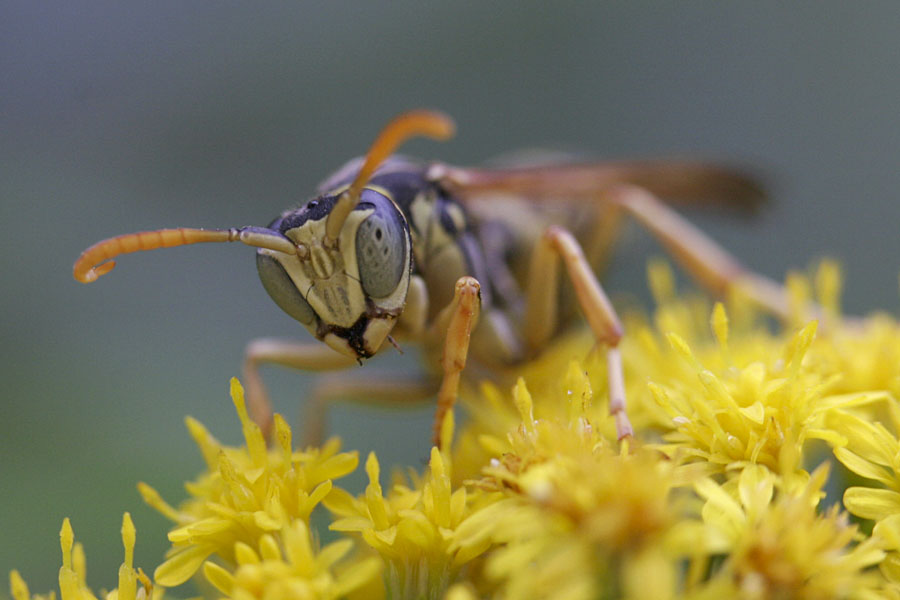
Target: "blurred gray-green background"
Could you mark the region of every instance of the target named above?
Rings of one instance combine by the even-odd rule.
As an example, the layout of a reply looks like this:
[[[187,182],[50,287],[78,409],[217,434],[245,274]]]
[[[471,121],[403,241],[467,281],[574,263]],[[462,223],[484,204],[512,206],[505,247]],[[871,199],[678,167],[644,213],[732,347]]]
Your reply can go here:
[[[91,585],[113,587],[121,554],[120,513],[131,510],[138,526],[137,564],[151,567],[160,562],[168,524],[143,505],[134,487],[138,479],[151,483],[173,502],[184,497],[180,484],[202,466],[182,423],[187,413],[198,418],[223,440],[238,442],[240,432],[227,395],[228,377],[238,374],[244,343],[259,335],[308,336],[269,301],[257,280],[251,249],[235,246],[200,246],[124,257],[115,273],[88,287],[72,281],[71,264],[85,246],[116,233],[169,226],[264,225],[282,209],[306,198],[318,181],[366,147],[390,116],[413,107],[439,107],[458,119],[459,136],[445,145],[416,140],[406,152],[471,165],[520,147],[562,147],[610,157],[693,155],[751,165],[767,176],[775,201],[752,222],[696,213],[690,216],[752,267],[776,278],[827,253],[846,265],[846,307],[854,312],[896,308],[900,209],[900,7],[894,2],[715,3],[462,2],[320,3],[56,2],[6,1],[0,9],[0,157],[2,396],[0,403],[0,576],[17,566],[36,592],[55,588],[60,520],[68,515],[87,550]],[[348,407],[338,410],[333,423],[351,449],[376,450],[385,462],[422,463],[431,409],[397,413]],[[608,281],[616,294],[642,295],[645,259],[656,250],[646,235],[634,233],[623,247]],[[297,373],[266,371],[277,407],[296,422],[298,401],[310,379]],[[415,369],[415,359],[407,357],[396,368]]]

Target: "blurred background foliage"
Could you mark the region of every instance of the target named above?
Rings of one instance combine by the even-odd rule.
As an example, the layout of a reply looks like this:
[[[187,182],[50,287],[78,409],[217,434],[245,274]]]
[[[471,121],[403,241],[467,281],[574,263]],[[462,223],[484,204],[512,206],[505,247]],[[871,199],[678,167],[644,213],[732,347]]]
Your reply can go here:
[[[36,592],[54,588],[59,560],[58,529],[67,515],[88,552],[90,584],[114,587],[122,511],[131,510],[138,528],[137,565],[159,564],[168,524],[142,505],[134,484],[145,479],[175,502],[184,496],[180,483],[198,471],[201,461],[183,427],[183,416],[194,415],[225,441],[237,441],[240,433],[227,395],[228,377],[238,374],[244,343],[260,335],[308,336],[269,301],[257,280],[252,251],[244,247],[204,246],[125,257],[115,273],[88,287],[71,280],[71,264],[85,246],[113,234],[158,227],[263,225],[285,208],[307,198],[319,180],[367,147],[380,127],[397,112],[416,107],[439,107],[458,119],[459,136],[445,145],[416,140],[405,151],[466,166],[521,147],[567,148],[600,157],[701,156],[750,166],[768,181],[774,201],[753,221],[693,213],[689,216],[756,270],[777,278],[823,255],[835,256],[846,266],[848,311],[896,310],[900,255],[900,115],[900,8],[893,2],[720,3],[432,2],[205,3],[31,2],[12,0],[0,7],[0,160],[2,397],[0,408],[0,574],[16,566]],[[333,424],[349,448],[378,451],[382,463],[424,464],[431,407],[402,413],[347,407],[337,410]],[[657,249],[645,234],[631,231],[606,279],[615,297],[645,297],[644,263]],[[272,370],[265,373],[278,408],[294,421],[310,377]],[[393,368],[417,369],[412,351]]]

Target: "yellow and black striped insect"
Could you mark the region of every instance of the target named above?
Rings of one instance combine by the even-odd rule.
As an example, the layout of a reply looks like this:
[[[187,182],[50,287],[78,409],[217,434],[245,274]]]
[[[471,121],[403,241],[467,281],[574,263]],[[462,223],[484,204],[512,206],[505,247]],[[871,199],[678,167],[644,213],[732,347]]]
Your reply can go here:
[[[256,247],[259,277],[274,302],[326,345],[262,339],[248,344],[244,369],[252,416],[267,432],[271,426],[271,408],[258,372],[261,364],[277,364],[314,371],[343,369],[403,339],[421,342],[435,375],[405,380],[343,377],[318,387],[309,419],[313,435],[320,434],[326,403],[339,398],[400,401],[438,395],[433,441],[439,443],[441,423],[457,397],[460,374],[468,358],[487,368],[512,365],[533,357],[580,312],[567,309],[558,279],[559,263],[563,264],[574,291],[574,300],[607,354],[611,413],[620,439],[633,433],[626,413],[619,344],[623,329],[595,274],[609,253],[623,216],[630,216],[650,230],[691,275],[712,291],[720,294],[735,286],[772,312],[784,316],[788,305],[780,285],[741,268],[737,261],[657,198],[682,204],[722,203],[751,208],[763,197],[755,182],[741,173],[706,163],[666,161],[547,164],[501,168],[461,168],[391,155],[403,141],[414,136],[450,138],[455,128],[447,116],[432,111],[410,111],[389,122],[364,158],[354,159],[321,184],[314,199],[286,211],[267,226],[220,229],[167,229],[122,235],[99,242],[84,251],[73,267],[76,280],[90,282],[113,269],[115,255],[202,242],[239,242]]]

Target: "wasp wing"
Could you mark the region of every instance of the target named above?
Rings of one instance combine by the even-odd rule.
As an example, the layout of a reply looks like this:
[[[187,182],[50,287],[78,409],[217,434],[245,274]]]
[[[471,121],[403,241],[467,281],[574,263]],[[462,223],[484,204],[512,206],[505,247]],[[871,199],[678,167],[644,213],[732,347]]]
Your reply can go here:
[[[437,163],[430,168],[429,178],[436,181],[455,196],[465,201],[477,197],[502,195],[515,196],[535,202],[602,199],[602,192],[618,185],[627,184],[641,187],[655,195],[677,205],[706,206],[719,206],[753,212],[766,200],[766,193],[757,178],[741,170],[705,162],[681,160],[660,160],[656,161],[621,161],[529,166],[505,168],[461,168]]]

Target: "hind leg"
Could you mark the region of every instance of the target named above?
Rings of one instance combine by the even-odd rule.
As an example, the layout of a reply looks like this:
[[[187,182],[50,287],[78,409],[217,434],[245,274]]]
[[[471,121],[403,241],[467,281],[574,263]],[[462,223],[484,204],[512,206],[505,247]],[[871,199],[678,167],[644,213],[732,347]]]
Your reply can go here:
[[[677,262],[700,284],[714,294],[723,295],[732,290],[738,290],[757,304],[778,317],[786,320],[790,315],[790,303],[785,289],[778,283],[762,275],[748,270],[734,257],[700,230],[664,204],[649,192],[639,187],[624,185],[613,188],[606,195],[612,204],[631,216],[655,236]],[[817,312],[817,307],[812,307],[812,312]]]
[[[563,227],[551,226],[546,231],[533,252],[527,295],[524,337],[530,350],[537,351],[552,337],[556,330],[558,285],[558,264],[561,259],[566,268],[568,276],[573,285],[578,303],[598,341],[606,346],[608,372],[609,410],[616,423],[617,436],[620,440],[633,434],[633,429],[627,415],[622,361],[618,346],[623,334],[623,328],[617,314],[594,273],[581,247],[573,235]]]

